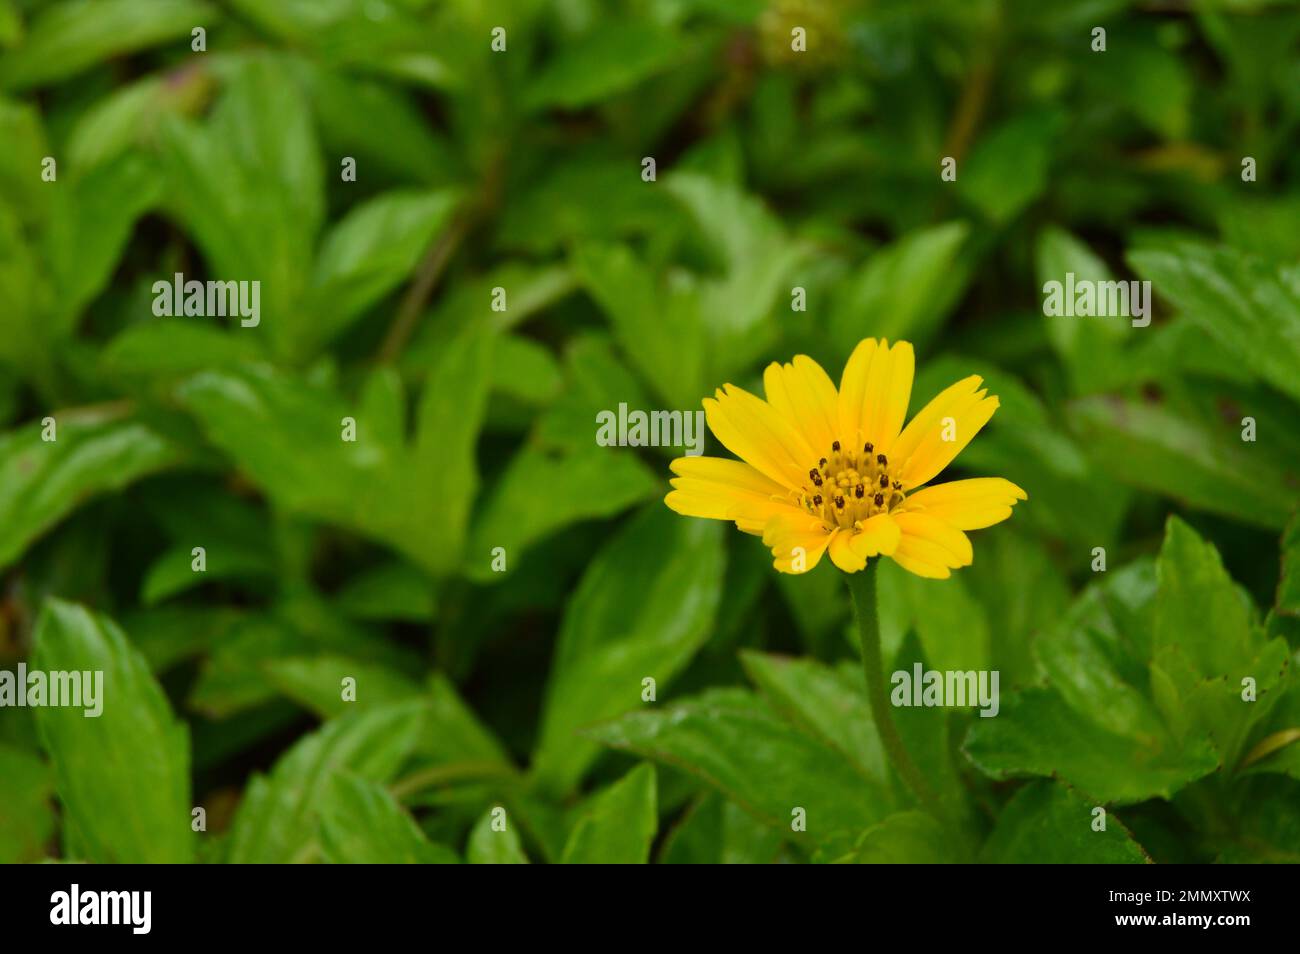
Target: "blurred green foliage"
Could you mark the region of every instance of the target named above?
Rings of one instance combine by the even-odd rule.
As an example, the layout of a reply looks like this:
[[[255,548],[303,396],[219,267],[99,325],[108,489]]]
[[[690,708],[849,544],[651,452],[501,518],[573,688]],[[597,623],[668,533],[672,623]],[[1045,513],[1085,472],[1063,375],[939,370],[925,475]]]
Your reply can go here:
[[[1294,2],[953,0],[0,0],[0,664],[105,671],[105,712],[0,707],[0,860],[263,861],[1300,861],[1300,523],[1300,10]],[[664,509],[669,450],[597,447],[595,413],[628,406],[689,410],[726,380],[755,388],[764,363],[803,351],[835,373],[865,336],[910,339],[920,353],[913,408],[960,375],[982,373],[1003,406],[958,467],[1014,479],[1031,497],[1011,521],[978,537],[974,567],[939,583],[881,567],[882,629],[895,666],[999,670],[1002,711],[899,709],[900,731],[946,806],[943,820],[918,812],[883,758],[853,659],[846,594],[833,568],[778,579],[759,540]],[[1066,274],[1154,283],[1154,321],[1042,316],[1042,284]],[[153,315],[153,282],[192,279],[261,282],[261,321]]]

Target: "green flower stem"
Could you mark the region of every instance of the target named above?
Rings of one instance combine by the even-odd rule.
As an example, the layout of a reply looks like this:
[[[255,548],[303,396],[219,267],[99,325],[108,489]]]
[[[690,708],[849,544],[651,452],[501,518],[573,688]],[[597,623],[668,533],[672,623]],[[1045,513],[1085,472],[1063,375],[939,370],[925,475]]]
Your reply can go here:
[[[938,800],[919,769],[909,756],[893,721],[883,666],[876,593],[876,576],[878,560],[870,560],[864,570],[846,575],[857,621],[869,704],[876,729],[888,759],[908,787],[927,810],[938,819],[943,817]]]

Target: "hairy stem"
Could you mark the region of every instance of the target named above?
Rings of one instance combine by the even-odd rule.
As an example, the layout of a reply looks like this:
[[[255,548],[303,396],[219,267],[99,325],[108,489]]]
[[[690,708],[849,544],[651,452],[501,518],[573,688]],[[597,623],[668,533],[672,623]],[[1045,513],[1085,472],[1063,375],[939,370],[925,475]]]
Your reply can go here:
[[[928,811],[938,818],[942,818],[939,802],[919,769],[909,756],[893,721],[883,666],[876,593],[876,569],[878,560],[870,561],[864,570],[846,576],[854,607],[861,648],[869,704],[876,730],[889,761],[911,791]]]

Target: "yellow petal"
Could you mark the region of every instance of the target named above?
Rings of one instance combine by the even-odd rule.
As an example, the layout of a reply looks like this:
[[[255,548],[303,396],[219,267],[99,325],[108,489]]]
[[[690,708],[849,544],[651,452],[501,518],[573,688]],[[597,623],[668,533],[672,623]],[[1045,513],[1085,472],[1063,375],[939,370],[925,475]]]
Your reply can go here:
[[[674,490],[665,497],[665,503],[671,509],[686,516],[735,521],[740,528],[759,533],[770,517],[785,509],[797,510],[796,506],[785,498],[774,498],[687,478],[676,478],[671,481]]]
[[[834,564],[840,569],[848,573],[854,573],[866,568],[866,559],[857,552],[851,545],[852,536],[848,531],[837,530],[832,535],[829,547],[829,554]]]
[[[770,520],[763,534],[763,542],[770,547],[788,537],[806,535],[820,532],[828,535],[828,530],[819,518],[793,507],[786,513],[780,513]]]
[[[745,462],[721,458],[698,456],[688,456],[673,460],[670,465],[672,472],[680,477],[699,479],[767,495],[784,494],[788,491],[783,485],[767,477]]]
[[[980,376],[971,376],[951,386],[936,397],[908,424],[889,453],[894,459],[902,462],[903,467],[900,478],[905,490],[922,485],[943,470],[971,440],[991,417],[998,406],[998,399],[979,389]]]
[[[861,341],[853,351],[842,374],[839,390],[839,409],[840,431],[843,439],[855,447],[861,436],[861,414],[869,372],[880,344],[876,339],[867,338]]]
[[[886,340],[866,339],[860,343],[850,357],[841,380],[839,408],[842,437],[857,449],[859,444],[869,441],[876,445],[877,452],[887,452],[898,436],[904,422],[914,375],[914,352],[910,343],[899,341],[891,348]]]
[[[770,518],[770,515],[750,517],[737,517],[734,522],[737,528],[746,533],[761,537],[764,531],[766,524]]]
[[[769,518],[784,508],[796,509],[786,489],[743,462],[716,458],[687,457],[674,460],[669,467],[680,476],[670,480],[674,490],[664,498],[670,509],[687,516],[735,521],[739,528],[751,533],[760,533]]]
[[[774,362],[764,372],[765,392],[769,403],[796,429],[801,431],[818,457],[828,454],[832,443],[839,438],[838,395],[834,384],[818,363],[804,355],[796,355],[792,362],[784,365]]]
[[[969,539],[962,531],[938,518],[923,513],[901,512],[892,515],[901,532],[898,545],[891,556],[905,566],[904,559],[947,568],[955,568],[971,565],[973,554]]]
[[[710,429],[724,446],[768,477],[792,489],[800,488],[807,477],[807,470],[817,459],[801,433],[793,428],[771,405],[738,387],[729,385],[716,393],[716,399],[707,399],[703,402]]]
[[[863,522],[860,530],[852,536],[851,545],[858,555],[865,558],[882,554],[888,555],[893,553],[900,540],[901,530],[890,514],[881,513]]]
[[[1027,494],[1015,484],[1002,478],[976,478],[955,481],[923,488],[908,496],[904,506],[904,510],[919,512],[935,517],[961,530],[973,530],[990,526],[1010,517],[1015,502],[1027,499]]]
[[[878,349],[867,380],[861,417],[862,440],[874,442],[877,452],[888,454],[904,424],[914,376],[914,353],[910,342],[899,341],[888,351],[883,345]]]
[[[940,563],[934,563],[917,556],[915,551],[911,548],[901,547],[889,556],[903,568],[916,575],[927,578],[938,579],[945,579],[951,576],[951,570]]]
[[[977,392],[983,379],[977,375],[971,375],[951,385],[936,396],[915,415],[902,432],[892,448],[892,454],[897,462],[903,463],[912,456],[922,440],[950,409]]]
[[[788,513],[781,513],[771,518],[764,530],[763,541],[772,551],[774,558],[774,567],[781,572],[797,574],[809,571],[815,567],[830,544],[835,533],[827,530],[821,520],[791,507]]]

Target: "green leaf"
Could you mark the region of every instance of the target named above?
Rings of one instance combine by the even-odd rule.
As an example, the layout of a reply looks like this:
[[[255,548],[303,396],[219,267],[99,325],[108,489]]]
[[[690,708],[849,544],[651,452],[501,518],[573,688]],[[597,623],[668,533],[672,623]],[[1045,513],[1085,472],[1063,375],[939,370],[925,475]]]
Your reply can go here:
[[[1124,104],[1151,131],[1175,143],[1187,139],[1196,88],[1189,63],[1163,44],[1159,38],[1153,36],[1143,42],[1139,37],[1126,37],[1124,41],[1115,43],[1106,52],[1111,70],[1088,71],[1088,79],[1096,85],[1099,98]]]
[[[700,285],[696,303],[673,301],[676,307],[695,310],[695,321],[702,322],[709,341],[709,371],[706,381],[726,380],[760,357],[778,332],[773,313],[780,298],[789,294],[789,275],[812,254],[810,248],[788,237],[783,226],[762,201],[730,184],[693,173],[676,172],[665,183],[667,189],[685,208],[706,246],[720,262],[721,275]],[[685,349],[679,349],[679,362]],[[700,397],[693,395],[691,405]]]
[[[264,667],[273,658],[309,653],[315,648],[308,636],[282,620],[259,614],[236,620],[202,662],[199,673],[186,699],[187,707],[210,718],[223,719],[258,706],[275,697],[277,690]]]
[[[437,360],[449,342],[473,329],[489,328],[498,335],[515,330],[518,326],[560,302],[574,290],[575,278],[566,264],[534,265],[526,262],[512,261],[452,284],[414,335],[412,342],[399,356],[399,365],[404,375],[418,376]],[[484,304],[493,301],[496,288],[507,289],[506,310],[493,312]],[[490,312],[491,318],[485,318],[485,312]]]
[[[22,21],[14,0],[0,0],[0,48],[8,48],[14,46],[22,36],[23,30]]]
[[[724,564],[721,527],[706,521],[684,520],[656,503],[648,506],[593,558],[567,607],[558,638],[555,660],[548,683],[535,769],[541,779],[561,792],[577,784],[599,749],[576,733],[581,727],[643,706],[644,679],[653,679],[656,693],[664,691],[709,636],[721,593]]]
[[[1104,582],[1086,590],[1057,625],[1044,632],[1036,642],[1036,653],[1049,684],[1004,695],[998,717],[974,719],[963,749],[979,768],[998,779],[1029,775],[1058,777],[1099,803],[1132,803],[1156,796],[1167,798],[1191,782],[1221,767],[1221,754],[1207,734],[1169,726],[1152,686],[1152,620],[1157,592],[1150,565],[1142,564],[1107,573]]]
[[[911,573],[892,561],[884,561],[879,569],[879,609],[882,644],[887,647],[899,647],[908,629],[915,631],[931,664],[939,670],[984,670],[989,668],[990,624],[983,608],[971,595],[964,579],[939,581],[926,579]]]
[[[7,303],[0,315],[0,365],[7,381],[28,380],[48,394],[55,386],[58,330],[49,320],[52,304],[53,290],[43,275],[38,257],[25,236],[23,225],[4,203],[0,201],[0,298]]]
[[[423,709],[417,702],[401,704],[362,711],[328,721],[321,729],[300,739],[277,763],[269,776],[257,776],[249,783],[230,832],[228,863],[281,863],[310,860],[319,851],[317,828],[323,812],[328,808],[333,778],[345,772],[381,784],[390,780],[415,746],[422,726]]]
[[[658,860],[665,864],[763,864],[777,861],[783,849],[781,833],[765,825],[734,803],[709,789],[688,810],[684,818],[668,833]]]
[[[328,63],[352,66],[369,72],[390,73],[400,78],[446,89],[458,83],[456,63],[467,54],[459,18],[441,17],[436,23],[416,17],[416,8],[428,5],[385,2],[381,7],[363,0],[333,0],[325,4],[314,0],[231,0],[231,4],[251,23],[289,47],[311,49]],[[436,41],[431,44],[427,32],[436,27]]]
[[[906,811],[890,815],[864,832],[851,853],[835,860],[839,863],[874,864],[935,864],[952,863],[959,860],[954,854],[954,845],[950,833],[930,815],[917,811]]]
[[[662,285],[650,268],[639,261],[628,248],[617,246],[601,247],[588,245],[579,247],[572,263],[575,272],[610,320],[616,340],[637,369],[671,407],[683,410],[697,406],[703,389],[702,376],[706,348],[704,344],[705,329],[702,322],[697,299],[691,290]]]
[[[218,15],[212,6],[192,0],[66,0],[59,3],[49,4],[32,23],[25,40],[0,63],[0,87],[19,89],[46,84],[70,77],[106,59],[174,41],[188,53],[191,30],[197,26],[211,27]]]
[[[491,342],[485,334],[471,333],[451,344],[431,371],[418,412],[417,431],[413,446],[393,445],[393,411],[361,417],[334,392],[262,366],[200,374],[180,388],[180,396],[201,421],[211,440],[232,455],[282,507],[351,527],[397,548],[430,573],[443,573],[458,564],[469,510],[477,485],[474,451],[488,392]],[[343,440],[344,417],[356,420],[356,441]]]
[[[954,221],[912,232],[876,251],[857,272],[846,278],[834,300],[830,316],[830,331],[839,349],[847,355],[863,337],[868,335],[890,339],[927,340],[957,302],[969,279],[969,270],[957,260],[970,231],[966,222]],[[864,316],[870,316],[870,325],[864,324]]]
[[[1240,441],[1239,424],[1203,422],[1172,407],[1154,403],[1099,397],[1077,400],[1068,409],[1070,424],[1095,460],[1110,477],[1149,491],[1182,500],[1192,506],[1269,528],[1282,528],[1289,517],[1296,499],[1289,482],[1292,477],[1253,450],[1256,445]]]
[[[570,340],[564,356],[564,386],[562,392],[537,424],[536,437],[542,445],[569,453],[589,450],[597,427],[598,415],[605,410],[616,412],[621,402],[634,409],[652,408],[653,403],[638,379],[623,363],[606,337],[592,334],[583,334]],[[673,448],[665,448],[667,452],[677,456]]]
[[[1248,597],[1230,580],[1215,546],[1201,538],[1182,520],[1172,516],[1167,523],[1164,542],[1156,565],[1159,585],[1153,635],[1153,648],[1156,654],[1170,650],[1179,651],[1201,674],[1216,675],[1229,671],[1260,648],[1262,640],[1255,626],[1255,614]]]
[[[1159,585],[1154,616],[1152,682],[1165,719],[1183,733],[1203,733],[1213,739],[1227,766],[1235,768],[1253,724],[1267,716],[1287,672],[1291,651],[1283,638],[1268,641],[1248,597],[1228,576],[1217,550],[1176,517],[1170,517],[1157,566]],[[1248,701],[1242,687],[1253,679],[1256,696]]]
[[[383,786],[369,779],[345,773],[334,774],[319,804],[321,852],[327,862],[339,864],[457,864],[460,860],[449,848],[431,842],[413,819]]]
[[[36,756],[10,745],[0,743],[0,863],[11,864],[34,862],[45,856],[54,828],[54,815],[50,802],[54,789],[49,767]]]
[[[83,695],[82,706],[48,706],[35,710],[42,743],[54,767],[56,790],[67,819],[74,825],[87,861],[102,863],[180,863],[192,861],[194,846],[191,832],[190,753],[187,727],[177,719],[147,665],[115,624],[76,605],[55,600],[46,603],[37,624],[32,669],[50,673],[102,674],[94,677],[95,706]]]
[[[241,329],[244,333],[264,334],[282,355],[303,356],[315,341],[317,315],[302,305],[311,275],[317,233],[324,215],[324,171],[309,108],[283,61],[265,53],[239,61],[206,126],[169,117],[162,122],[160,158],[168,181],[169,209],[201,249],[211,275],[220,281],[260,281],[260,319],[256,331]]]
[[[801,574],[776,573],[776,585],[806,645],[811,647],[828,646],[841,647],[849,631],[843,623],[851,611],[848,594],[839,570],[830,561],[821,561],[812,571]],[[741,544],[751,551],[755,564],[760,562],[763,575],[770,578],[773,571],[770,551],[762,546],[761,540],[746,541]]]
[[[421,741],[420,753],[438,763],[449,762],[470,763],[493,766],[504,770],[510,767],[510,758],[502,744],[483,723],[457,692],[453,683],[442,672],[430,676],[428,688],[430,711],[428,718],[428,729]]]
[[[524,103],[524,108],[532,110],[548,107],[559,107],[571,110],[583,107],[615,95],[670,67],[679,54],[681,43],[675,35],[650,22],[622,21],[594,29],[575,43],[559,48],[545,68],[531,80]]]
[[[961,195],[995,225],[1002,225],[1010,221],[1041,195],[1047,187],[1054,146],[1058,139],[1062,121],[1060,113],[1043,111],[1020,114],[1005,121],[977,142],[968,159],[959,161],[956,184]]]
[[[9,565],[24,552],[29,544],[90,497],[123,488],[139,478],[180,463],[180,451],[143,422],[103,412],[55,416],[56,440],[42,441],[43,425],[34,425],[0,436],[0,525],[6,529],[0,540],[0,567]]]
[[[865,775],[883,787],[888,785],[889,776],[885,759],[868,705],[860,666],[846,665],[833,669],[810,659],[791,659],[750,651],[742,651],[741,660],[747,674],[772,705],[794,724],[837,750],[854,762]]]
[[[492,389],[494,393],[504,394],[531,405],[548,406],[560,391],[562,377],[558,363],[546,347],[520,335],[504,334],[497,339],[492,372]]]
[[[996,825],[981,853],[981,862],[1008,864],[1149,864],[1150,859],[1116,817],[1104,815],[1105,830],[1094,830],[1098,820],[1093,813],[1098,807],[1065,785],[1050,781],[1037,781],[1026,785],[1003,808]]]
[[[990,627],[990,665],[1001,672],[1002,685],[1022,685],[1032,681],[1035,668],[1031,648],[1038,635],[1061,619],[1070,603],[1070,587],[1047,542],[1039,536],[1016,528],[979,536],[979,557],[962,577],[983,607],[986,619],[997,619],[997,625]]]
[[[537,255],[552,253],[574,242],[601,243],[661,230],[670,231],[681,223],[681,211],[674,205],[664,203],[661,193],[640,179],[639,166],[625,158],[608,158],[598,154],[575,154],[571,160],[539,171],[539,179],[502,210],[500,243],[507,248]]]
[[[1293,670],[1288,686],[1280,692],[1280,697],[1270,711],[1267,722],[1256,728],[1254,741],[1243,758],[1241,772],[1245,774],[1272,773],[1287,775],[1300,781],[1300,681],[1295,678]]]
[[[46,246],[53,279],[59,289],[57,320],[60,329],[66,332],[74,329],[83,307],[100,293],[111,279],[138,219],[158,204],[162,191],[154,164],[137,155],[130,154],[105,163],[73,181],[69,188],[60,192],[62,200],[56,207],[47,236]]]
[[[517,832],[508,824],[500,830],[493,829],[494,815],[498,809],[493,807],[475,825],[470,835],[466,852],[467,861],[472,864],[529,864],[529,860],[523,849]]]
[[[472,531],[464,572],[471,579],[481,583],[502,577],[491,569],[493,549],[502,547],[507,554],[506,574],[524,558],[528,548],[556,531],[580,521],[612,516],[661,491],[661,484],[634,454],[620,450],[591,447],[569,455],[555,456],[533,447],[525,447],[508,463],[504,474],[490,492]],[[592,421],[593,437],[597,425]]]
[[[385,447],[371,435],[365,420],[357,421],[357,441],[343,441],[343,418],[352,416],[352,410],[336,393],[264,366],[251,366],[235,371],[201,373],[179,388],[180,399],[195,413],[211,441],[231,454],[252,478],[285,508],[371,530],[382,538],[392,531],[393,510],[405,493],[389,484],[380,492],[366,487],[397,476],[398,462],[386,459]]]
[[[43,182],[39,174],[43,166],[43,159],[51,154],[39,110],[29,104],[0,97],[0,138],[7,146],[0,154],[0,210],[6,207],[20,222],[43,221],[54,198],[49,189],[50,183]]]
[[[421,113],[418,102],[401,89],[325,68],[314,62],[302,61],[294,64],[316,111],[317,123],[328,155],[355,158],[359,174],[368,178],[370,170],[430,185],[449,185],[462,174],[452,144],[434,130]],[[340,157],[333,163],[341,170]]]
[[[1070,368],[1073,393],[1088,393],[1126,382],[1116,377],[1126,369],[1119,349],[1132,330],[1131,317],[1076,317],[1072,315],[1046,316],[1042,318],[1053,347]],[[1108,265],[1083,242],[1063,229],[1051,227],[1039,234],[1035,250],[1035,269],[1040,288],[1045,288],[1048,282],[1058,282],[1063,288],[1067,283],[1067,275],[1074,274],[1074,283],[1085,282],[1101,283],[1115,280]]]
[[[1134,803],[1154,797],[1168,798],[1181,787],[1220,768],[1218,755],[1206,739],[1194,740],[1184,746],[1164,735],[1151,738],[1131,738],[1111,732],[1093,723],[1087,715],[1069,707],[1060,694],[1051,689],[1033,688],[1004,696],[998,718],[973,722],[963,749],[978,768],[996,779],[1028,776],[1058,776],[1100,803]]]
[[[180,662],[199,655],[217,645],[227,636],[244,616],[243,611],[233,608],[171,606],[125,613],[121,618],[122,627],[131,634],[133,644],[146,660],[155,673],[163,672]]]
[[[461,565],[470,512],[478,487],[475,450],[489,395],[494,340],[488,333],[471,331],[450,342],[430,371],[417,414],[417,428],[411,466],[414,485],[409,493],[419,504],[420,523],[413,531],[424,541],[422,548],[423,563],[436,574],[449,572]]]
[[[342,619],[313,594],[305,593],[282,599],[271,613],[248,614],[223,635],[205,659],[188,700],[190,706],[218,718],[270,701],[281,691],[268,666],[276,660],[318,655],[365,659],[370,664],[404,671],[415,665],[416,654],[396,646],[377,632]],[[303,689],[300,697],[286,684],[285,689],[306,707],[331,712],[331,706],[338,705],[339,682],[326,686],[318,685]]]
[[[1288,525],[1281,542],[1281,570],[1274,604],[1278,613],[1300,617],[1300,512],[1297,512]]]
[[[1300,197],[1293,193],[1246,196],[1234,193],[1230,202],[1224,203],[1218,211],[1219,228],[1226,243],[1242,251],[1285,260],[1293,260],[1300,255],[1300,237],[1291,225],[1300,213]]]
[[[642,763],[617,782],[590,798],[582,808],[566,843],[561,862],[567,864],[644,864],[648,862],[650,850],[658,826],[656,773],[653,765]]]
[[[1040,634],[1034,645],[1035,658],[1054,687],[1075,710],[1089,713],[1099,726],[1115,733],[1157,738],[1166,731],[1159,713],[1145,689],[1147,682],[1146,663],[1151,657],[1152,610],[1156,589],[1155,569],[1147,560],[1108,572],[1104,583],[1088,587],[1053,625]]]
[[[355,207],[324,235],[308,297],[319,312],[313,331],[317,342],[326,342],[408,277],[440,231],[446,227],[456,206],[456,193],[446,190],[429,192],[399,191],[384,194]]]
[[[236,330],[179,320],[148,320],[129,326],[101,350],[101,361],[106,374],[134,383],[151,378],[176,379],[202,371],[235,369],[261,356],[257,342]]]
[[[270,556],[264,551],[250,547],[218,545],[214,546],[205,541],[205,570],[200,572],[193,569],[194,562],[193,547],[183,544],[170,548],[150,566],[142,584],[140,599],[143,605],[152,606],[195,587],[217,581],[231,581],[254,577],[269,577],[275,572],[276,567]]]
[[[1300,863],[1300,823],[1294,806],[1300,798],[1300,781],[1277,775],[1262,775],[1247,780],[1232,791],[1223,808],[1223,815],[1232,820],[1227,831],[1213,829],[1209,840],[1217,850],[1213,859],[1216,863]]]
[[[381,664],[333,655],[277,658],[266,661],[264,668],[273,683],[284,693],[326,719],[343,715],[352,708],[364,709],[387,706],[419,697],[421,693],[419,685],[400,672]],[[349,687],[354,690],[349,699],[343,699],[344,679],[355,680]]]
[[[408,562],[390,559],[350,579],[337,595],[336,604],[341,611],[354,618],[368,620],[398,620],[416,622],[427,622],[433,619],[436,607],[434,593],[426,576]]]
[[[95,101],[79,116],[68,137],[65,153],[72,170],[90,170],[146,143],[163,115],[181,112],[198,92],[212,86],[212,80],[207,74],[196,72],[182,81],[157,75],[150,75],[123,85]]]
[[[691,773],[791,839],[808,839],[813,845],[844,842],[885,816],[892,807],[892,797],[864,776],[853,763],[831,747],[791,726],[757,696],[740,690],[715,690],[665,709],[631,714],[586,731],[588,736],[614,748],[627,751]],[[806,809],[806,832],[792,832],[791,825],[794,808]]]
[[[1180,241],[1134,251],[1127,257],[1136,271],[1154,284],[1158,292],[1172,301],[1185,316],[1207,332],[1221,348],[1225,358],[1242,363],[1278,389],[1294,397],[1300,397],[1300,378],[1294,371],[1300,364],[1300,271],[1293,265],[1281,265],[1227,246]]]

